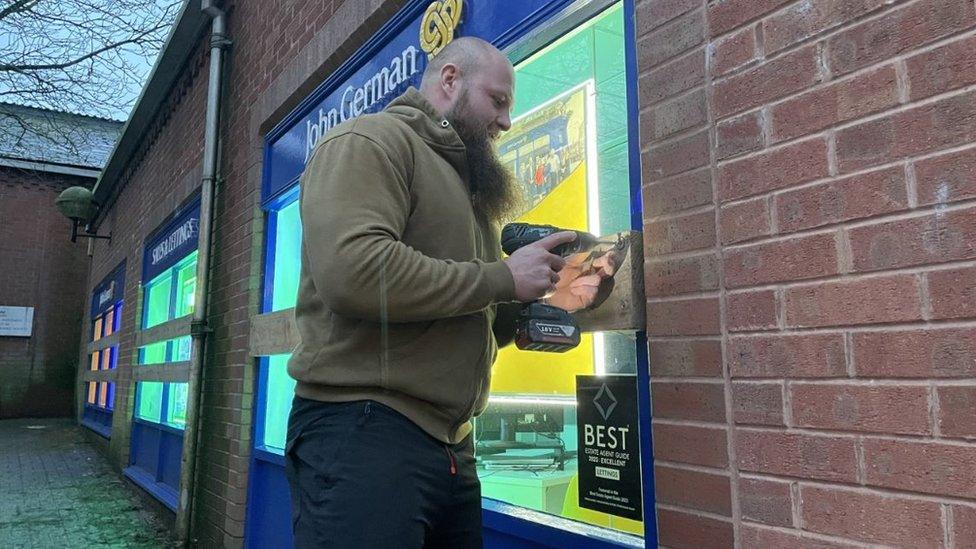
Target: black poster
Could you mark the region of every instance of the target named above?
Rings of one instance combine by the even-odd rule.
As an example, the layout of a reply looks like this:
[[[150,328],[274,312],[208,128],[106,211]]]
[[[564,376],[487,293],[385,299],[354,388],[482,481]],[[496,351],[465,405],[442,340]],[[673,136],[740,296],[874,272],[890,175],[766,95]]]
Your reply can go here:
[[[635,520],[642,520],[642,493],[637,389],[635,375],[586,376],[578,375],[577,381],[579,470],[579,506],[585,508]]]

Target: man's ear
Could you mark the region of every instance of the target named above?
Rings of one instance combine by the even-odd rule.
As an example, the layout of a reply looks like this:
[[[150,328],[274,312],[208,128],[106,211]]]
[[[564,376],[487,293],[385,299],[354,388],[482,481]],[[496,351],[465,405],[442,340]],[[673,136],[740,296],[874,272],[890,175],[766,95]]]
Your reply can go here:
[[[441,68],[440,75],[440,81],[442,89],[447,96],[453,98],[458,88],[460,76],[460,70],[456,64],[452,63],[447,63]]]

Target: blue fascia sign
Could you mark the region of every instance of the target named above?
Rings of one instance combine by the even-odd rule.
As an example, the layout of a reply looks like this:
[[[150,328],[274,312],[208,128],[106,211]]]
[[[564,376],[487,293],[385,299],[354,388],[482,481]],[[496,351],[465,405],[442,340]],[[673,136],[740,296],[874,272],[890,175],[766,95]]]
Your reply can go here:
[[[328,130],[345,121],[361,115],[380,111],[410,86],[418,87],[428,61],[428,50],[436,51],[455,36],[477,36],[504,48],[514,39],[571,4],[571,0],[526,0],[519,2],[505,2],[505,9],[499,9],[500,3],[487,0],[447,0],[436,2],[414,0],[343,66],[324,82],[288,117],[267,136],[263,199],[266,204],[296,183],[317,143]]]
[[[117,267],[98,284],[93,290],[91,306],[91,318],[93,319],[97,316],[110,308],[116,303],[122,299],[124,294],[125,268],[125,261]]]
[[[197,248],[199,232],[200,202],[197,198],[177,212],[169,222],[151,238],[147,240],[143,258],[143,283],[147,283],[158,275],[174,265]]]

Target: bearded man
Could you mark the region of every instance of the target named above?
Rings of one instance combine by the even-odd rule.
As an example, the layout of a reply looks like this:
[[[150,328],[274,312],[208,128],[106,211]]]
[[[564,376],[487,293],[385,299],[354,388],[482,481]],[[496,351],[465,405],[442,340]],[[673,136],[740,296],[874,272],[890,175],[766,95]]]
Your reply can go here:
[[[496,156],[492,140],[510,128],[515,74],[507,58],[487,42],[468,37],[456,39],[430,60],[419,90],[409,89],[382,112],[349,120],[326,133],[313,153],[302,178],[300,204],[303,229],[301,277],[295,317],[301,340],[288,365],[289,374],[297,380],[286,445],[286,470],[292,494],[293,523],[296,547],[481,547],[480,485],[475,468],[471,419],[487,407],[491,366],[498,347],[512,341],[518,303],[535,300],[554,291],[564,260],[548,251],[576,237],[572,232],[557,233],[502,260],[497,226],[520,202],[513,179]]]

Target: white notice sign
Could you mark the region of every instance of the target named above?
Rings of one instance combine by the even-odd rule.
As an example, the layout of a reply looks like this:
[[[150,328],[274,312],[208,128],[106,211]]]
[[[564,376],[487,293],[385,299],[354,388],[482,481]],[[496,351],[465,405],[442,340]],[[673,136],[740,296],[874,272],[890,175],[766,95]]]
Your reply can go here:
[[[25,337],[30,337],[32,333],[33,315],[34,311],[33,307],[0,306],[0,336]]]

